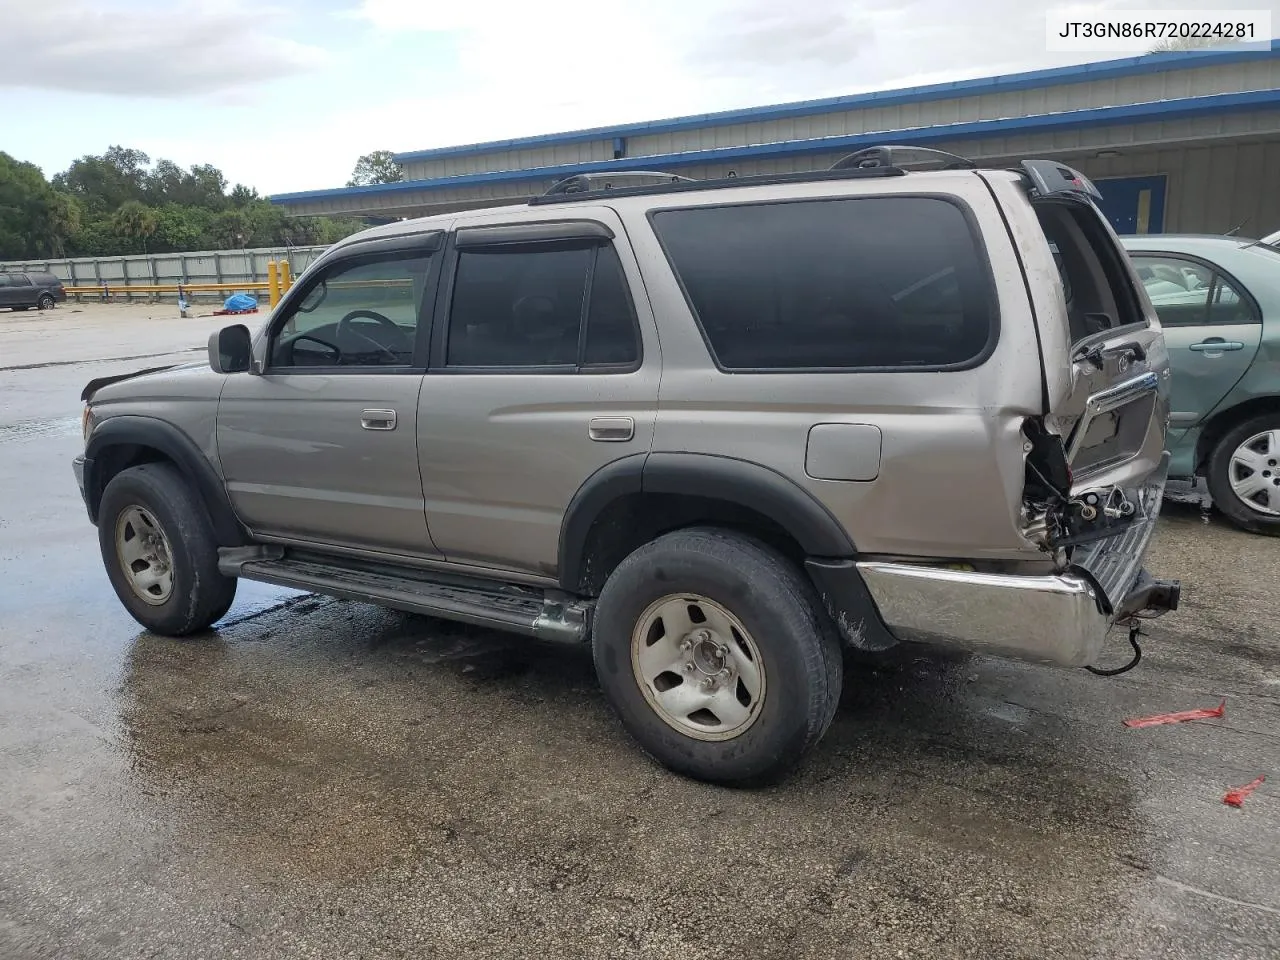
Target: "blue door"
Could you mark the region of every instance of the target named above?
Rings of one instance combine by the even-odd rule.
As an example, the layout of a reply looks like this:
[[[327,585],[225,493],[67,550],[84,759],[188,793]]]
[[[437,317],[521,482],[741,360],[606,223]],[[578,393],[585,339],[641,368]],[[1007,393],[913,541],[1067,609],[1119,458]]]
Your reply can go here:
[[[1166,189],[1167,178],[1163,175],[1155,176],[1103,179],[1093,181],[1103,196],[1098,205],[1119,235],[1163,233]]]

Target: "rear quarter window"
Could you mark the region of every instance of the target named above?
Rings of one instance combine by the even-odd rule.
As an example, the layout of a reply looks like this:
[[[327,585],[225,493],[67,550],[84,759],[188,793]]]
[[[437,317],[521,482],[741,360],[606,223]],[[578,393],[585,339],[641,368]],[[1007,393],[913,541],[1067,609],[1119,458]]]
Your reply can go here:
[[[873,197],[660,210],[651,215],[653,224],[716,362],[725,370],[949,369],[979,364],[993,347],[998,329],[994,293],[986,260],[963,208],[947,200],[928,197]]]

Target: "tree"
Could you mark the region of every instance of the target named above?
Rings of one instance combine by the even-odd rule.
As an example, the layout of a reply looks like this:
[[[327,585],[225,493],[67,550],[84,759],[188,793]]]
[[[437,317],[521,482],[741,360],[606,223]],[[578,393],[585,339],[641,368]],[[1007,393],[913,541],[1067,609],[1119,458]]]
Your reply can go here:
[[[78,210],[70,203],[60,198],[46,181],[40,169],[33,164],[16,160],[6,153],[0,151],[0,258],[16,258],[59,255],[78,220]]]
[[[254,189],[242,184],[237,184],[228,197],[232,207],[242,208],[247,206],[260,200],[258,193]]]
[[[146,167],[151,159],[143,152],[112,145],[103,156],[85,156],[73,162],[67,171],[54,177],[53,187],[65,190],[80,198],[91,213],[110,213],[129,200],[141,201],[145,198],[148,178]]]
[[[231,209],[219,213],[214,219],[211,225],[211,234],[215,246],[220,249],[238,249],[248,246],[251,233],[249,219],[244,210]]]
[[[360,157],[355,165],[351,179],[347,183],[348,187],[399,182],[402,178],[402,172],[391,151],[379,150]]]
[[[110,221],[112,232],[125,244],[129,246],[135,251],[141,246],[141,252],[146,252],[146,241],[155,234],[159,225],[159,220],[155,211],[139,201],[132,200],[125,203],[112,214]]]
[[[228,194],[226,177],[216,166],[196,164],[187,169],[163,158],[154,163],[141,151],[113,145],[101,156],[84,155],[48,182],[39,168],[0,152],[0,260],[71,256],[109,256],[145,252],[178,252],[263,246],[328,244],[359,230],[364,225],[359,219],[290,218],[283,209],[260,197],[251,187],[238,183]]]
[[[1208,49],[1224,45],[1233,41],[1213,37],[1185,37],[1162,40],[1150,48],[1149,53],[1158,53],[1175,52],[1202,49]]]
[[[176,203],[168,203],[157,211],[157,227],[149,248],[156,252],[189,252],[208,248],[213,245],[210,236],[210,228],[215,215],[211,212],[200,208],[184,206]]]

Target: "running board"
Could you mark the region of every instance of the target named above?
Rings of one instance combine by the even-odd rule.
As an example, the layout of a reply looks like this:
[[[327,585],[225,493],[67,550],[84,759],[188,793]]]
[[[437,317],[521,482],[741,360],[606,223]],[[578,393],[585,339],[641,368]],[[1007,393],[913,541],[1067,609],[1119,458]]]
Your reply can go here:
[[[478,626],[519,633],[546,641],[577,645],[589,640],[593,603],[550,591],[451,575],[433,575],[427,571],[338,560],[334,558],[289,553],[281,558],[228,559],[224,573],[248,579],[350,600],[361,601]]]

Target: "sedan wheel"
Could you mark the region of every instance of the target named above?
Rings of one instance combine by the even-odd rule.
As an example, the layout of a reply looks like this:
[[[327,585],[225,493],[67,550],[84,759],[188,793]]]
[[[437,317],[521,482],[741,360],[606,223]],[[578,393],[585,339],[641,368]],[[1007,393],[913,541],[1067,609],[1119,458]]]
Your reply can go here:
[[[1231,458],[1229,477],[1232,490],[1246,506],[1267,516],[1280,517],[1280,429],[1272,429],[1248,438],[1236,448]]]
[[[1256,533],[1280,536],[1280,412],[1262,414],[1237,424],[1218,437],[1208,461],[1206,474],[1210,493],[1216,507],[1237,526]]]

